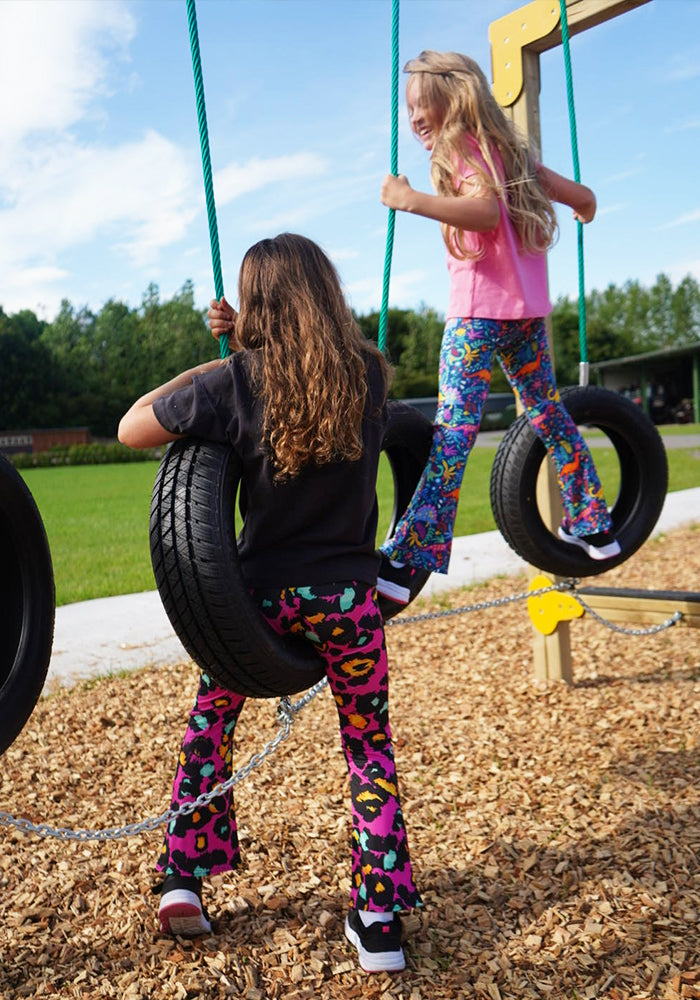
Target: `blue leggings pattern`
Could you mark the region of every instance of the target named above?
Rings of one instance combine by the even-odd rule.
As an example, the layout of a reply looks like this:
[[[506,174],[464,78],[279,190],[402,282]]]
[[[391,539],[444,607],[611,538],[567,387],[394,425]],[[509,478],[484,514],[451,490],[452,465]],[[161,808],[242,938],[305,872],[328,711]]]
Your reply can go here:
[[[544,320],[540,318],[515,321],[458,318],[447,322],[441,346],[438,404],[430,456],[410,504],[391,537],[381,548],[390,558],[439,573],[447,573],[460,489],[467,461],[478,432],[483,406],[489,389],[494,352],[514,390],[518,393],[528,418],[553,459],[564,506],[566,525],[578,536],[610,530],[612,524],[595,466],[584,440],[560,400],[547,345]]]

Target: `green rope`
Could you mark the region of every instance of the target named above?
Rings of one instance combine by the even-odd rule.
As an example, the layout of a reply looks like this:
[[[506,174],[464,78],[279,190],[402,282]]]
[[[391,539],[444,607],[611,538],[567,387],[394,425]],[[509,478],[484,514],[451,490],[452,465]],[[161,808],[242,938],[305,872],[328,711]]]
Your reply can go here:
[[[221,299],[224,294],[215,203],[214,197],[203,82],[196,15],[195,0],[186,0],[195,89],[197,113],[200,139],[205,191],[214,277],[216,299]],[[227,334],[222,334],[219,339],[221,357],[225,358],[229,353],[229,342]]]
[[[580,172],[575,111],[574,102],[567,11],[566,0],[560,0],[562,41],[564,55],[571,139],[574,173],[574,179],[580,184]],[[579,341],[581,366],[587,366],[588,360],[586,334],[586,314],[583,239],[583,224],[577,220],[578,253],[579,307]],[[587,384],[587,368],[582,371],[581,384]]]
[[[391,35],[392,55],[391,86],[391,162],[390,171],[393,176],[398,176],[398,102],[399,80],[399,0],[392,0],[392,31]],[[385,352],[387,325],[389,290],[395,226],[395,209],[389,209],[388,215],[386,247],[383,280],[383,290],[378,332],[378,348]]]

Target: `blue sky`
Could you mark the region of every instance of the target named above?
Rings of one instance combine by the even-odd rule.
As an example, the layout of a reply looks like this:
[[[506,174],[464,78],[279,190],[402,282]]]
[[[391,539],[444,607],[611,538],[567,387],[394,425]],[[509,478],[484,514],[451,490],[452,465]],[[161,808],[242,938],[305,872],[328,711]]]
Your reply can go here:
[[[27,307],[51,320],[63,299],[98,310],[111,297],[137,307],[150,281],[167,299],[191,278],[198,305],[205,306],[214,291],[204,195],[185,0],[0,0],[0,303],[8,313]],[[289,229],[315,238],[335,260],[352,306],[363,313],[380,305],[387,215],[379,199],[380,181],[389,168],[391,0],[199,0],[197,10],[225,291],[234,302],[238,264],[245,249],[256,240]],[[700,198],[697,161],[700,150],[700,0],[653,0],[571,40],[581,174],[598,195],[598,218],[585,229],[586,289],[637,279],[648,286],[663,271],[676,283],[689,273],[700,279]],[[424,48],[461,50],[476,58],[490,78],[489,23],[521,5],[499,0],[402,0],[400,20],[400,65]],[[448,287],[438,224],[402,214],[397,215],[390,302],[395,307],[446,307]],[[542,160],[558,172],[573,174],[562,50],[542,55]],[[576,230],[567,209],[559,209],[560,241],[549,256],[551,296],[577,294]],[[401,77],[399,168],[415,186],[429,189],[428,157],[408,130]]]

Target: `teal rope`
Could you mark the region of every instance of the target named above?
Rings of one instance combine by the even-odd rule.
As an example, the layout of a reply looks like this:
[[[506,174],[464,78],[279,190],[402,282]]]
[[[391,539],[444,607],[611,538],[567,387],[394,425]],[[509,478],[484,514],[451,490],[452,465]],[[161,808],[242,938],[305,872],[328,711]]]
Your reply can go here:
[[[196,99],[205,191],[209,228],[216,299],[221,299],[224,293],[212,175],[202,72],[200,56],[195,0],[186,0]],[[222,334],[219,339],[220,352],[222,359],[229,355],[229,342],[227,334]]]
[[[560,0],[562,41],[564,55],[572,151],[574,171],[574,179],[580,184],[580,172],[571,65],[570,49],[566,0]],[[586,333],[586,314],[583,239],[583,224],[577,220],[578,253],[579,307],[579,340],[581,365],[587,365],[588,361]]]
[[[394,176],[398,176],[398,102],[399,80],[399,0],[392,0],[392,31],[391,35],[392,53],[391,88],[391,162],[390,171]],[[395,209],[389,209],[388,215],[386,247],[383,280],[383,290],[378,332],[378,346],[381,351],[385,351],[387,326],[389,292],[395,225]]]

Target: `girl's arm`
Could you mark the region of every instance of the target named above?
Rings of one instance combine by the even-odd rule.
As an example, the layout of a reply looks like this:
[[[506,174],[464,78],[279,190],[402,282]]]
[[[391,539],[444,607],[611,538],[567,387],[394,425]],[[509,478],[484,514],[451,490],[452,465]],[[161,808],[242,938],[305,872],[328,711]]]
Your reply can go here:
[[[584,185],[556,173],[543,165],[538,165],[538,177],[545,191],[551,200],[567,205],[573,209],[574,218],[583,223],[591,222],[595,215],[597,205],[594,192]]]
[[[118,430],[118,438],[121,443],[133,448],[143,448],[154,447],[174,441],[183,436],[171,433],[162,426],[155,415],[152,404],[157,398],[167,395],[190,384],[194,375],[202,374],[221,364],[220,359],[215,359],[181,373],[169,381],[145,394],[136,401],[121,419]]]
[[[482,190],[468,180],[463,183],[462,187],[468,187],[470,191],[453,196],[434,195],[418,191],[412,188],[404,175],[395,176],[387,175],[383,182],[381,196],[382,203],[390,208],[415,214],[441,222],[458,229],[479,232],[485,232],[495,229],[500,219],[500,209],[498,199],[493,191]]]

